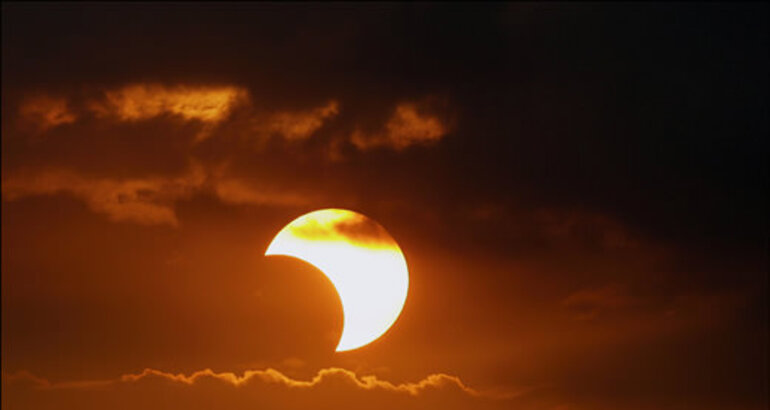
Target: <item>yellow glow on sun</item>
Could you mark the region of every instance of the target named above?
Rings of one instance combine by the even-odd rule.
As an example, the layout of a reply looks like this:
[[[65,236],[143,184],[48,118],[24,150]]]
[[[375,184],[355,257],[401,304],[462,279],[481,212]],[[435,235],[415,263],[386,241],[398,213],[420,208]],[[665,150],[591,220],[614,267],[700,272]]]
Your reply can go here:
[[[344,323],[342,335],[336,350],[343,351],[355,349],[370,343],[384,334],[397,319],[404,305],[408,288],[408,270],[403,253],[391,236],[377,223],[363,215],[352,211],[340,209],[325,209],[306,214],[294,220],[281,230],[272,241],[265,254],[291,256],[306,261],[321,270],[330,280],[338,292],[343,307]]]

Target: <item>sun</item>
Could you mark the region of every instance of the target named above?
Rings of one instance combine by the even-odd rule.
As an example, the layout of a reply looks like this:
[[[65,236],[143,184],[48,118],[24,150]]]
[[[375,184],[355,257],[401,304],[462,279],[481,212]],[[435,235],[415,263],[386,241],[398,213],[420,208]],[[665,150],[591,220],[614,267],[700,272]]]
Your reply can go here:
[[[343,332],[335,351],[353,350],[368,344],[380,337],[392,326],[402,311],[407,295],[409,280],[408,269],[403,253],[395,241],[381,225],[362,214],[342,209],[322,209],[301,216],[289,223],[278,233],[267,248],[265,255],[282,255],[297,258],[313,265],[324,273],[333,284],[341,300],[344,317]]]

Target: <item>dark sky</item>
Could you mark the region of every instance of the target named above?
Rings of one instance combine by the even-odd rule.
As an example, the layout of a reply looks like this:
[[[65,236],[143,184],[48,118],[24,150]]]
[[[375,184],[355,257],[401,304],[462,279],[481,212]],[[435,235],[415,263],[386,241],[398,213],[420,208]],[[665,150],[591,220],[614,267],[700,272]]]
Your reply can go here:
[[[456,376],[473,388],[507,392],[483,402],[450,401],[466,408],[763,408],[767,405],[768,5],[757,3],[330,4],[44,4],[3,3],[2,10],[2,349],[3,391],[17,392],[2,408],[51,405],[61,388],[31,394],[13,378],[23,370],[50,381],[108,380],[149,367],[172,373],[274,368],[303,381],[330,365],[395,382],[418,381],[434,372]],[[271,237],[293,217],[324,207],[352,208],[377,220],[397,239],[409,262],[411,287],[403,315],[382,341],[347,356],[332,355],[333,341],[286,343],[340,330],[335,294],[304,266],[265,261],[261,256]],[[293,402],[343,403],[344,391],[319,391]],[[403,397],[368,398],[353,390],[351,401],[422,406]],[[248,398],[218,387],[203,397],[217,396],[236,409]],[[271,314],[247,301],[255,287],[266,289]],[[115,396],[66,397],[108,405],[126,392],[113,385]],[[284,408],[287,398],[276,396],[262,404]],[[303,313],[311,302],[320,304],[312,318]],[[441,388],[425,399],[444,403]],[[145,334],[155,334],[163,343],[147,343]]]

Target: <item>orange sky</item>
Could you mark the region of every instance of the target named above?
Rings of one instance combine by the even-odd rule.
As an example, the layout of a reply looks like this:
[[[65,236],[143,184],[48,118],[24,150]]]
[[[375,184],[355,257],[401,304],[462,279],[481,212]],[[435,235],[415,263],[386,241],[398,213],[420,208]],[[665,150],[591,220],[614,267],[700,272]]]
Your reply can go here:
[[[759,409],[767,406],[766,132],[767,128],[766,32],[758,18],[766,6],[589,7],[514,5],[505,6],[183,5],[168,6],[24,5],[3,3],[2,180],[2,409],[330,408],[551,409]],[[379,222],[398,243],[409,266],[409,292],[401,315],[388,332],[371,344],[348,352],[334,352],[343,325],[342,306],[332,285],[315,267],[291,258],[262,256],[277,232],[296,217],[319,208],[350,208]]]

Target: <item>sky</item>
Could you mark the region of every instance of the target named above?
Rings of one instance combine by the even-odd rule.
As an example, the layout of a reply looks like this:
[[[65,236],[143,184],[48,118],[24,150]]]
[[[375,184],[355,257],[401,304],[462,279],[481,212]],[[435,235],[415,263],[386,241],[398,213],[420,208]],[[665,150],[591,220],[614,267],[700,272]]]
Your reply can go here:
[[[768,165],[768,7],[766,3],[598,3],[371,4],[321,3],[2,4],[2,409],[414,408],[471,409],[765,409],[768,404]],[[409,268],[409,290],[400,316],[383,336],[358,350],[334,352],[343,328],[343,310],[334,286],[313,266],[291,257],[263,256],[274,235],[298,216],[323,208],[351,209],[379,223],[399,246]]]

